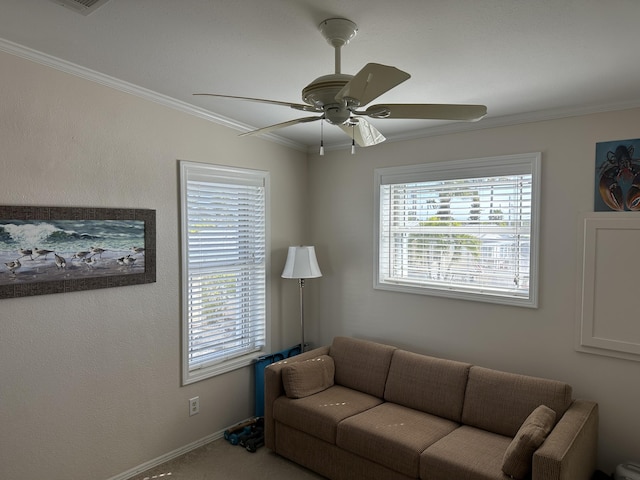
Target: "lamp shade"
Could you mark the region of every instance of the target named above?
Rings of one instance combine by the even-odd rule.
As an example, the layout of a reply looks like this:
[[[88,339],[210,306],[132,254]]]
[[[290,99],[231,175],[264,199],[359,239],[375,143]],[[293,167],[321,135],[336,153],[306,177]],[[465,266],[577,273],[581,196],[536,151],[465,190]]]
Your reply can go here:
[[[291,278],[295,279],[308,278],[316,278],[322,276],[317,260],[314,246],[290,246],[288,250],[288,254],[282,275],[283,278]]]

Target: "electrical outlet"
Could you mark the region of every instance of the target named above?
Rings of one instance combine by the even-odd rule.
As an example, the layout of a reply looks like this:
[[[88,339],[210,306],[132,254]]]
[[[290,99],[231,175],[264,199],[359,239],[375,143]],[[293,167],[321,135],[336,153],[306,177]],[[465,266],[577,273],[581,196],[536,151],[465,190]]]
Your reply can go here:
[[[189,400],[189,416],[191,416],[195,415],[199,413],[199,396],[197,396],[190,399]]]

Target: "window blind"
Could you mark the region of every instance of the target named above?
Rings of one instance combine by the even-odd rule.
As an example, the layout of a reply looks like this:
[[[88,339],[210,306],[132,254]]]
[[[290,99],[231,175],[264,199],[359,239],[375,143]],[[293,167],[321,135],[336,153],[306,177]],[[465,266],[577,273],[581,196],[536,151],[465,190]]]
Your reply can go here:
[[[477,163],[462,171],[455,168],[448,172],[439,165],[438,172],[408,172],[387,172],[379,180],[379,224],[377,286],[404,287],[429,293],[460,293],[478,297],[506,298],[531,304],[533,264],[532,246],[535,242],[535,180],[531,161],[519,165],[511,163],[501,169],[487,161],[487,176],[481,176],[484,167]]]
[[[217,169],[210,166],[192,165],[184,170],[183,239],[184,244],[185,282],[184,309],[187,320],[186,337],[186,351],[189,372],[214,365],[258,351],[265,345],[266,301],[266,197],[265,180],[262,172],[256,174]]]

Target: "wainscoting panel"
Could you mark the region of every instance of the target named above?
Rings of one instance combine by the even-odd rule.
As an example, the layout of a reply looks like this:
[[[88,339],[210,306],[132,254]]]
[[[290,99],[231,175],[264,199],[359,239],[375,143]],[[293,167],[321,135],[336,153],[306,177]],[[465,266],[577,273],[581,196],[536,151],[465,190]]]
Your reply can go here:
[[[640,212],[623,213],[589,214],[584,220],[580,249],[582,256],[581,263],[582,283],[579,295],[578,315],[576,330],[576,349],[580,351],[640,361],[640,319],[638,312],[640,305],[640,292],[637,287],[640,274]]]

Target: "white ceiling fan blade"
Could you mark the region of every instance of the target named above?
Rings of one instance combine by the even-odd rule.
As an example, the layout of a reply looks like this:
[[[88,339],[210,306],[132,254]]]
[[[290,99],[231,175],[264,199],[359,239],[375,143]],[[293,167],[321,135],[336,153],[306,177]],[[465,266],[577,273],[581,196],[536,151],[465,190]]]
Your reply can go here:
[[[305,104],[300,104],[288,102],[265,99],[255,98],[250,97],[234,96],[217,94],[205,93],[194,93],[193,96],[208,96],[220,98],[224,98],[233,99],[256,102],[277,105],[284,106],[299,110],[306,111],[321,111],[313,106]]]
[[[239,136],[245,136],[256,135],[271,132],[271,131],[290,126],[301,123],[305,123],[320,120],[324,118],[323,116],[314,116],[312,117],[304,117],[276,124],[240,134]]]
[[[375,63],[369,63],[358,72],[341,90],[335,97],[337,100],[341,100],[345,97],[353,98],[358,100],[360,105],[365,105],[374,99],[403,82],[410,78],[409,74],[394,67]]]
[[[355,140],[358,145],[362,147],[366,147],[378,144],[383,142],[387,139],[370,123],[363,118],[357,118],[359,119],[354,119],[355,123],[350,123],[339,125],[340,128],[348,135]]]
[[[484,117],[487,113],[487,107],[483,105],[445,104],[383,104],[370,106],[363,112],[355,112],[359,114],[364,114],[374,118],[426,119],[447,120],[476,121]]]

